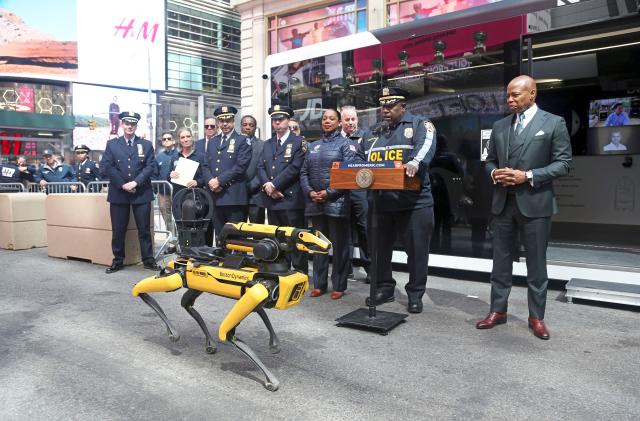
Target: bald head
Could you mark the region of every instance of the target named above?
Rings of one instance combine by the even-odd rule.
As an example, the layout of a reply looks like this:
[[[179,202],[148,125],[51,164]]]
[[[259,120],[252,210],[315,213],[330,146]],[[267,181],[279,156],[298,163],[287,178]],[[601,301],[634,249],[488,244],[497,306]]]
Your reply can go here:
[[[507,88],[507,101],[510,112],[515,113],[520,113],[531,107],[535,102],[537,91],[535,80],[529,76],[522,75],[513,79],[509,84]]]

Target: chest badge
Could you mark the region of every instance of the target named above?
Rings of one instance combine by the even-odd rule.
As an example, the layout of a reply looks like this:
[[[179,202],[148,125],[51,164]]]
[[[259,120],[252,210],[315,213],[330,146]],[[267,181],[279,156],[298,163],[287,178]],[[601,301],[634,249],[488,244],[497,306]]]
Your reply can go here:
[[[284,158],[291,158],[292,154],[292,144],[288,143],[285,150]]]
[[[404,129],[404,136],[407,138],[412,138],[413,136],[413,128],[411,127]]]
[[[143,145],[141,144],[137,144],[137,152],[139,157],[143,157],[144,155]]]
[[[227,152],[231,154],[232,153],[234,153],[235,149],[235,139],[232,139],[229,141],[229,145],[227,149]]]

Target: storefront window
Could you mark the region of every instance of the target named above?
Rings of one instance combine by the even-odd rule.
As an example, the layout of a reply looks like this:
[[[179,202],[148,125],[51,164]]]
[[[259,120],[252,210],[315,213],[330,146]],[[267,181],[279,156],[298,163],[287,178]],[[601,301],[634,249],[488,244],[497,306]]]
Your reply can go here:
[[[269,54],[290,50],[364,31],[367,27],[366,12],[367,5],[365,0],[355,0],[357,1],[342,2],[331,5],[311,9],[293,14],[273,16],[268,19]]]
[[[196,56],[174,53],[169,53],[167,62],[168,72],[168,84],[169,88],[175,88],[218,93],[240,96],[240,66],[233,63],[227,63],[217,60]]]

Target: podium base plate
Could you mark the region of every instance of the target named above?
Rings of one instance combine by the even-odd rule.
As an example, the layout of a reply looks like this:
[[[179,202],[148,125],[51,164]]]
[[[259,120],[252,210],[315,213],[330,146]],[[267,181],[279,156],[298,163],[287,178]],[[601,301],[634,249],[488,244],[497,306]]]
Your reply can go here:
[[[408,316],[408,314],[404,314],[384,311],[376,311],[376,317],[369,317],[369,308],[360,308],[337,319],[336,318],[337,326],[342,327],[348,327],[352,328],[373,331],[385,335],[390,331],[400,324],[403,323]]]

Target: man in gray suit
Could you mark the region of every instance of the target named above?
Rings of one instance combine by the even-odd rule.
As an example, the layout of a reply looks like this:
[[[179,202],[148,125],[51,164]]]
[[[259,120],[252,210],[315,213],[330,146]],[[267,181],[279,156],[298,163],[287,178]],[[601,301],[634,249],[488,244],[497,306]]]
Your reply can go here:
[[[488,329],[507,322],[507,302],[512,283],[512,265],[517,234],[519,233],[524,246],[527,268],[528,300],[529,312],[528,324],[536,337],[549,340],[549,333],[544,322],[547,288],[546,250],[550,231],[550,218],[557,210],[552,183],[553,179],[569,174],[571,159],[571,147],[569,135],[563,118],[539,109],[535,103],[537,91],[535,82],[530,76],[517,76],[507,86],[507,102],[511,115],[494,123],[489,143],[486,167],[494,183],[492,204],[493,224],[493,268],[491,276],[491,307],[488,316],[476,324],[477,329]]]
[[[257,197],[260,193],[260,189],[261,185],[257,177],[257,167],[258,163],[261,158],[264,145],[264,141],[255,136],[257,125],[256,119],[250,115],[246,115],[241,120],[241,133],[247,137],[247,141],[252,150],[251,160],[247,172],[247,184],[250,196],[249,201],[249,206],[248,217],[250,222],[261,224],[265,223],[265,208],[258,205]]]

